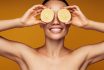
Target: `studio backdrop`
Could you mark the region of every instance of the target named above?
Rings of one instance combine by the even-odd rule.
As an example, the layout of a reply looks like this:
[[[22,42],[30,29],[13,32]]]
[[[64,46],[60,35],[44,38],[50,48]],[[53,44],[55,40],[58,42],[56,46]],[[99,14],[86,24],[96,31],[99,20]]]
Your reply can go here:
[[[44,44],[44,34],[43,30],[38,26],[40,25],[33,25],[35,26],[21,28],[17,28],[11,29],[4,31],[0,32],[0,36],[2,36],[10,40],[12,40],[24,43],[31,47],[35,48],[39,47]],[[104,33],[99,32],[91,30],[87,30],[73,26],[71,26],[71,29],[70,27],[69,32],[65,39],[65,45],[67,48],[74,49],[78,48],[85,45],[92,44],[96,44],[96,43],[104,41]],[[18,18],[22,16],[29,8],[36,4],[38,4],[42,3],[43,0],[0,0],[0,20],[6,20]],[[67,2],[71,5],[77,5],[79,6],[81,10],[87,18],[97,21],[102,22],[104,22],[104,0],[67,0]],[[0,70],[20,70],[18,65],[14,62],[6,58],[0,56]],[[102,61],[97,63],[96,63],[90,66],[89,66],[87,70],[104,70],[104,61]]]

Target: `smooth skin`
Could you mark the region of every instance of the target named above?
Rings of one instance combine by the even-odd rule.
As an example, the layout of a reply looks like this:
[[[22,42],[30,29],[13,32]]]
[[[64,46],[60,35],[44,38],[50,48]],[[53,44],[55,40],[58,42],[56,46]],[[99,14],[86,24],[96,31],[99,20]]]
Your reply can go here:
[[[2,37],[0,37],[0,55],[8,58],[16,62],[17,62],[21,69],[22,70],[86,70],[87,67],[92,64],[102,60],[104,59],[104,42],[93,45],[84,46],[75,50],[73,50],[65,48],[64,43],[64,39],[67,33],[70,26],[70,25],[74,25],[78,27],[86,29],[86,30],[89,29],[98,30],[96,31],[104,32],[104,23],[97,22],[90,20],[84,16],[79,7],[75,5],[71,6],[66,6],[62,1],[54,0],[49,0],[44,6],[42,5],[36,5],[31,8],[21,17],[16,19],[8,20],[0,20],[0,31],[9,30],[7,29],[15,28],[19,28],[27,26],[31,26],[34,25],[39,24],[43,29],[45,33],[45,43],[41,48],[37,48],[35,49],[28,46],[22,43],[9,40],[6,39]],[[37,20],[34,16],[35,14],[35,16],[41,13],[42,10],[46,8],[49,8],[53,10],[55,12],[55,16],[53,21],[47,24],[44,24],[41,20]],[[70,10],[72,15],[72,18],[70,22],[66,22],[70,24],[61,23],[57,18],[57,11],[62,8],[65,8]],[[63,30],[59,30],[57,33],[57,28],[61,28]],[[54,30],[55,28],[56,30],[56,31]]]

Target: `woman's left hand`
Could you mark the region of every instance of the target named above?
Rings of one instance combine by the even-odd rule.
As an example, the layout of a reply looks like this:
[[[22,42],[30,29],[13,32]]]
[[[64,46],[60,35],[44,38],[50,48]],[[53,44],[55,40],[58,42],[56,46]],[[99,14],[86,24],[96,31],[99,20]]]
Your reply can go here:
[[[72,18],[69,23],[76,26],[81,27],[86,27],[84,26],[88,25],[88,20],[81,11],[79,7],[75,5],[71,6],[64,7],[69,10],[72,16]]]

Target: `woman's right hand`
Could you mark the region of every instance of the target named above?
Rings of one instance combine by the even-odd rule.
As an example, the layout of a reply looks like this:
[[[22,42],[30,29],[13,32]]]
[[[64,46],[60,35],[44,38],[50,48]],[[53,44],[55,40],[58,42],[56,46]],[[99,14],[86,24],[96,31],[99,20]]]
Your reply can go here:
[[[20,23],[23,25],[21,25],[22,27],[27,26],[31,26],[35,24],[42,23],[42,21],[37,19],[36,16],[40,14],[42,10],[46,8],[45,6],[41,5],[35,5],[27,11],[20,19]]]

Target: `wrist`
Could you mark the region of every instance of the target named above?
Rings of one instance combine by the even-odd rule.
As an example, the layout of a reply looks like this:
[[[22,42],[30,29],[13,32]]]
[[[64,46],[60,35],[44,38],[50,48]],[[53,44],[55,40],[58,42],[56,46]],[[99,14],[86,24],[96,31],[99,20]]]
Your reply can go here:
[[[24,22],[21,21],[21,18],[17,18],[17,23],[18,21],[17,27],[24,27]]]
[[[90,26],[90,20],[88,18],[84,26],[82,27],[88,29]]]

